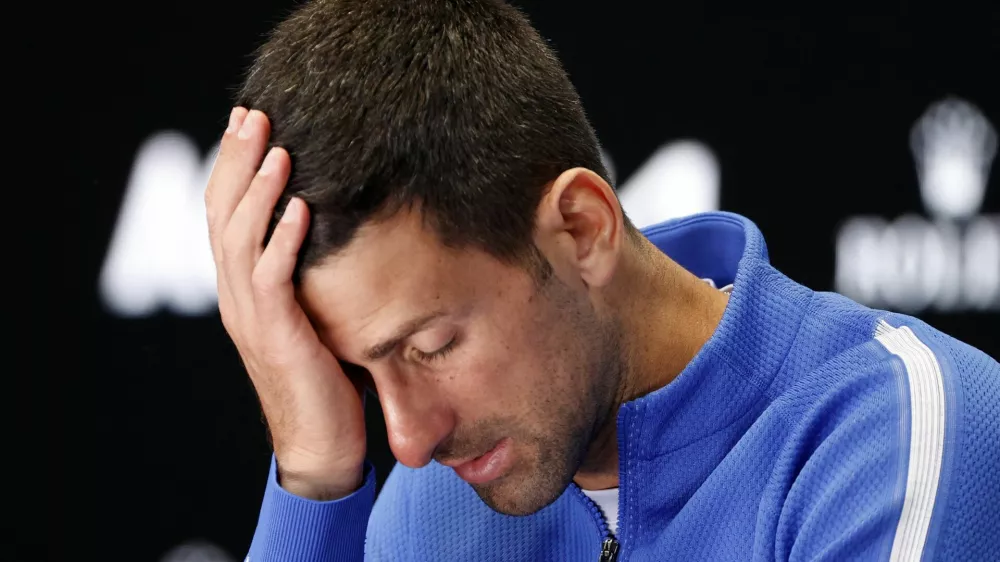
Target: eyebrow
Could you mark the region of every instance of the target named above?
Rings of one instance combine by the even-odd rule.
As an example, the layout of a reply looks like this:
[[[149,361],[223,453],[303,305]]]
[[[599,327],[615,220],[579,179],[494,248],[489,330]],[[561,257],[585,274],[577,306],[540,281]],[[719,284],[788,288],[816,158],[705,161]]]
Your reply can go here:
[[[365,358],[369,361],[377,361],[387,356],[404,340],[422,329],[429,323],[445,314],[444,310],[439,310],[411,320],[400,327],[392,337],[385,341],[367,348],[364,352]]]

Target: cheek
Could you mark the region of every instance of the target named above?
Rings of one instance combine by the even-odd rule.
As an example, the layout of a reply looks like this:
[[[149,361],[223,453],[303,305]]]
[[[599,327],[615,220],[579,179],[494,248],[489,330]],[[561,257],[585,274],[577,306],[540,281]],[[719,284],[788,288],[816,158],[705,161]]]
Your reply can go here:
[[[480,348],[473,358],[471,354],[455,358],[455,368],[442,376],[439,382],[449,395],[451,402],[461,410],[465,419],[480,419],[519,416],[527,409],[533,409],[543,390],[541,386],[546,376],[544,365],[539,365],[534,350],[495,344]]]
[[[494,405],[500,402],[505,402],[512,387],[517,386],[516,378],[510,375],[516,368],[511,362],[485,355],[474,360],[456,361],[455,368],[442,376],[439,382],[451,397],[457,400],[471,410],[481,409],[494,410]]]
[[[567,362],[575,351],[568,348],[565,327],[557,322],[554,314],[541,302],[524,303],[523,295],[508,295],[510,300],[495,303],[472,324],[475,328],[468,330],[465,343],[453,358],[455,369],[447,374],[441,384],[447,385],[468,420],[502,417],[536,417],[552,399],[552,392],[558,388],[565,390],[567,369],[573,368]]]
[[[483,419],[511,413],[524,398],[527,390],[526,383],[537,376],[536,369],[524,354],[494,339],[489,345],[479,345],[473,341],[466,342],[464,349],[456,350],[448,368],[438,376],[437,384],[448,396],[450,402],[463,413],[462,417],[468,419]]]

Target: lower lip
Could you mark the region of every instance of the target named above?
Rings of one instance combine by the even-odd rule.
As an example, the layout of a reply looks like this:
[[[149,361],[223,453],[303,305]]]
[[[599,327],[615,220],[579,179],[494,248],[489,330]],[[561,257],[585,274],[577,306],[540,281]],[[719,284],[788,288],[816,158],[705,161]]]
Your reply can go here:
[[[513,459],[511,448],[512,444],[510,438],[504,438],[491,450],[484,455],[458,466],[452,468],[460,478],[471,484],[485,484],[502,476],[508,469]]]

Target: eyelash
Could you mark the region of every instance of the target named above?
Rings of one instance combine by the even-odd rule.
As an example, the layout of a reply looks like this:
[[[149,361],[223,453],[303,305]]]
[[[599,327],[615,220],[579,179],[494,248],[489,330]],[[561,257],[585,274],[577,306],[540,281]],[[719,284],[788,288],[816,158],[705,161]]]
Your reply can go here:
[[[425,362],[430,362],[441,359],[451,351],[453,350],[457,342],[458,338],[454,337],[446,344],[434,352],[427,353],[415,348],[413,351],[417,358]]]

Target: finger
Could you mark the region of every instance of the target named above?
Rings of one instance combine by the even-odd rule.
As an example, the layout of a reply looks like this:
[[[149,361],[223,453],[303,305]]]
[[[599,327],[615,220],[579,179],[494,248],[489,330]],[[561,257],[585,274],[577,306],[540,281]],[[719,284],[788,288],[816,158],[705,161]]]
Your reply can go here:
[[[290,172],[291,164],[289,155],[283,148],[274,147],[268,153],[245,195],[237,206],[229,222],[226,235],[233,237],[232,247],[228,248],[234,260],[230,267],[246,269],[235,272],[237,276],[248,276],[263,250],[263,241],[274,212],[274,208],[286,185]]]
[[[223,259],[222,236],[233,212],[244,195],[256,173],[265,149],[270,131],[270,125],[266,115],[257,110],[247,111],[243,108],[235,108],[231,116],[230,124],[223,136],[219,154],[214,165],[205,194],[206,209],[213,249],[217,260]]]
[[[232,144],[231,139],[238,132],[248,113],[244,107],[234,107],[231,112],[227,128],[224,132],[220,148],[220,152],[216,157],[204,194],[208,224],[213,255],[217,263],[221,260],[220,236],[215,234],[220,230],[218,225],[220,221],[217,205],[219,187],[220,181],[218,176],[224,173],[224,167],[219,165],[224,148],[227,154],[231,153],[230,145]]]
[[[252,287],[251,276],[257,262],[263,251],[263,239],[274,211],[274,207],[285,186],[290,170],[290,160],[288,154],[283,148],[274,147],[268,154],[245,194],[235,210],[223,236],[225,279],[236,301],[241,302],[252,303]]]
[[[292,197],[285,209],[283,215],[276,227],[268,244],[261,255],[252,274],[252,280],[257,318],[262,322],[277,322],[291,320],[290,316],[303,314],[295,298],[292,278],[301,246],[306,234],[309,220],[308,211],[304,202],[300,198]],[[300,322],[301,317],[293,319]]]

